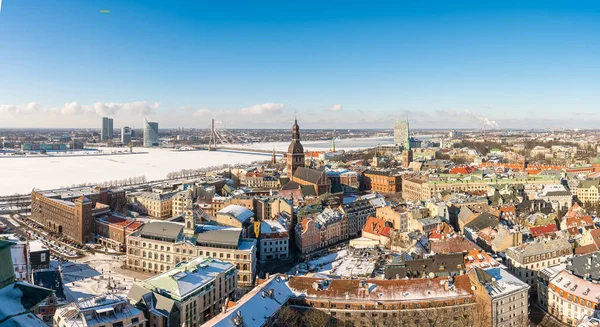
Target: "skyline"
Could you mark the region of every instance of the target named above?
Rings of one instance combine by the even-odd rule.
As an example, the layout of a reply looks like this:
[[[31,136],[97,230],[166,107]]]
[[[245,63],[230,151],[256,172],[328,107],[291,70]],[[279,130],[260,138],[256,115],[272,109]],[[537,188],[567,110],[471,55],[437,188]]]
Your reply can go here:
[[[67,1],[58,3],[36,1],[3,1],[0,17],[0,72],[0,128],[98,128],[102,116],[115,117],[115,128],[126,126],[141,128],[144,115],[164,128],[185,127],[207,128],[211,118],[224,122],[228,128],[288,128],[296,110],[302,128],[393,128],[393,121],[408,118],[415,129],[473,128],[516,128],[590,128],[598,125],[599,73],[600,4],[576,1],[485,2],[465,1],[451,5],[441,1],[417,2],[252,2],[136,2],[104,1],[100,3]],[[99,10],[110,10],[110,14],[100,14]]]

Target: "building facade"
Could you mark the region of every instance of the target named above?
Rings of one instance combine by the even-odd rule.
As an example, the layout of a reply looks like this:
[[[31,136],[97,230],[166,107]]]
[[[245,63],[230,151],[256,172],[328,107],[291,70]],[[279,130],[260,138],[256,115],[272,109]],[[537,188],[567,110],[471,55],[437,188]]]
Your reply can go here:
[[[109,140],[113,138],[113,118],[103,117],[102,120],[101,135],[100,140],[105,141]]]
[[[345,215],[348,222],[348,237],[359,236],[369,216],[375,216],[376,210],[374,206],[372,205],[370,200],[365,199],[363,200],[358,200],[348,203],[342,205],[341,208],[342,211]]]
[[[121,131],[121,143],[124,145],[128,145],[132,140],[132,129],[129,127],[123,127]]]
[[[468,274],[472,284],[472,289],[476,297],[478,302],[485,312],[490,313],[480,317],[484,321],[480,321],[484,326],[505,327],[522,327],[529,326],[528,311],[529,290],[530,286],[518,279],[502,268],[495,268],[483,269],[476,267]]]
[[[410,140],[410,135],[409,124],[408,120],[403,120],[405,121],[396,121],[394,125],[394,143],[398,145],[403,145],[407,148],[408,148],[405,143],[407,139]]]
[[[564,261],[573,254],[572,246],[565,238],[558,238],[551,240],[544,240],[539,242],[529,243],[506,249],[505,253],[506,257],[506,263],[509,271],[521,280],[531,286],[531,291],[535,291],[537,287],[537,272],[547,267],[557,265]]]
[[[287,229],[277,220],[264,220],[256,223],[260,225],[260,229],[258,238],[259,242],[259,261],[264,262],[275,260],[285,260],[289,259],[289,247],[290,235]]]
[[[398,172],[390,170],[368,170],[364,172],[363,182],[364,182],[364,190],[370,190],[382,193],[396,193],[402,191],[402,180],[401,176]]]
[[[54,326],[69,327],[87,326],[92,327],[120,327],[124,326],[137,327],[142,327],[146,326],[146,319],[142,311],[134,307],[128,302],[126,298],[111,294],[104,295],[83,299],[60,308],[56,310],[53,321]]]
[[[153,217],[162,218],[172,217],[173,209],[173,198],[178,193],[174,192],[165,193],[149,192],[142,192],[136,195],[132,205],[133,210],[143,214],[146,214]]]
[[[252,286],[256,275],[256,258],[257,248],[255,239],[242,239],[241,234],[241,229],[206,225],[195,225],[195,218],[186,220],[186,226],[193,226],[185,229],[180,223],[162,221],[147,223],[141,228],[127,236],[127,258],[126,265],[128,269],[145,272],[160,273],[168,271],[183,261],[189,261],[198,256],[204,256],[226,261],[234,264],[239,271],[237,276],[240,286]]]
[[[143,143],[144,147],[155,147],[160,145],[159,136],[159,132],[158,123],[156,122],[152,122],[144,121],[143,136]]]
[[[404,326],[408,327],[423,326],[446,326],[450,327],[467,326],[477,326],[477,306],[468,277],[464,275],[451,278],[442,278],[399,280],[361,280],[327,279],[303,277],[290,277],[287,285],[293,291],[294,295],[288,299],[288,305],[293,308],[318,310],[329,315],[335,320],[353,323],[357,326],[392,326],[397,327]]]
[[[543,186],[549,185],[560,184],[560,176],[540,176],[536,175],[530,176],[524,179],[514,178],[501,178],[497,179],[487,178],[467,178],[461,175],[453,175],[442,178],[430,179],[421,177],[417,178],[404,178],[402,182],[403,198],[407,201],[415,202],[416,201],[424,201],[438,195],[443,192],[456,192],[460,191],[469,192],[487,192],[490,185],[506,185],[523,184],[526,189],[532,189],[532,192],[539,192]]]
[[[574,274],[567,268],[558,274],[549,281],[548,290],[548,312],[557,319],[571,326],[576,326],[585,317],[600,317],[600,290],[599,279],[597,275],[598,270],[596,270],[596,278],[592,278],[587,276],[578,276]]]
[[[237,286],[236,270],[234,265],[224,261],[202,257],[198,257],[187,262],[182,262],[172,269],[163,273],[140,282],[134,283],[128,295],[130,301],[143,311],[147,318],[150,326],[163,327],[180,326],[199,327],[221,312],[222,308],[227,305],[228,299],[234,299]]]
[[[42,225],[49,231],[66,236],[81,244],[93,241],[94,222],[93,213],[94,207],[92,201],[82,195],[73,202],[48,198],[36,192],[31,192],[31,219]]]

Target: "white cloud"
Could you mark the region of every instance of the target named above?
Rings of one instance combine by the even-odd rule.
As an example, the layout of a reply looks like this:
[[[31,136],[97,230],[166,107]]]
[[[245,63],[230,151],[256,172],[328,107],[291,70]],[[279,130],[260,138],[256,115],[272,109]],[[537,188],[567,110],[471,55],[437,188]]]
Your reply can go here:
[[[342,110],[342,105],[340,104],[335,104],[326,110],[329,110],[327,111],[338,112]]]
[[[89,113],[89,112],[91,108],[88,106],[83,106],[77,102],[75,101],[70,103],[66,103],[60,110],[60,114],[67,116],[76,115],[80,115],[85,113]]]
[[[192,115],[195,117],[200,118],[209,117],[213,115],[212,111],[211,111],[208,109],[203,108],[195,111],[194,111]]]
[[[282,113],[285,108],[285,105],[281,103],[265,103],[263,104],[257,104],[250,107],[240,109],[240,113],[244,115],[253,115],[274,114],[278,114]]]
[[[137,101],[139,102],[124,103],[126,104],[116,103],[104,103],[98,102],[93,105],[96,114],[100,116],[112,116],[122,112],[132,115],[150,115],[156,113],[156,109],[159,107],[159,103],[155,102],[153,103],[149,103],[145,101]]]
[[[0,113],[19,114],[25,114],[34,113],[42,110],[42,108],[40,104],[36,102],[31,102],[24,106],[11,104],[0,105]]]
[[[19,109],[19,107],[15,105],[9,104],[2,104],[4,105],[0,105],[0,112],[7,113],[17,113]]]

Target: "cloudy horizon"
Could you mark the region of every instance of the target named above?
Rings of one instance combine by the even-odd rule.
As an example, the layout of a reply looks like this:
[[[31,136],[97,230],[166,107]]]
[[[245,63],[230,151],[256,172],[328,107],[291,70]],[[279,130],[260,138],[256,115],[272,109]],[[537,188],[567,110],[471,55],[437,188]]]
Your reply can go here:
[[[394,121],[408,118],[414,128],[592,128],[600,124],[600,78],[599,54],[600,3],[579,1],[534,3],[497,1],[448,3],[444,1],[354,1],[349,2],[259,1],[105,1],[101,9],[93,1],[69,2],[34,0],[4,2],[0,16],[0,128],[98,128],[101,116],[113,116],[116,126],[141,126],[144,116],[164,127],[207,127],[212,117],[230,128],[288,128],[295,111],[304,128],[391,128]],[[99,9],[110,10],[109,14],[99,14]]]

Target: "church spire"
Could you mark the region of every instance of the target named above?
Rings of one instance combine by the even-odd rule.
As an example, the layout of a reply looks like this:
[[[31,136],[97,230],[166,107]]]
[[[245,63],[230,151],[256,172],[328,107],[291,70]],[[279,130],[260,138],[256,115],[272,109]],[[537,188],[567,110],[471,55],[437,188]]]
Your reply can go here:
[[[292,140],[300,140],[300,130],[299,126],[297,122],[296,115],[294,115],[294,124],[292,128]]]
[[[410,135],[409,122],[407,117],[406,124],[406,138],[404,142],[404,149],[406,150],[410,150]]]

